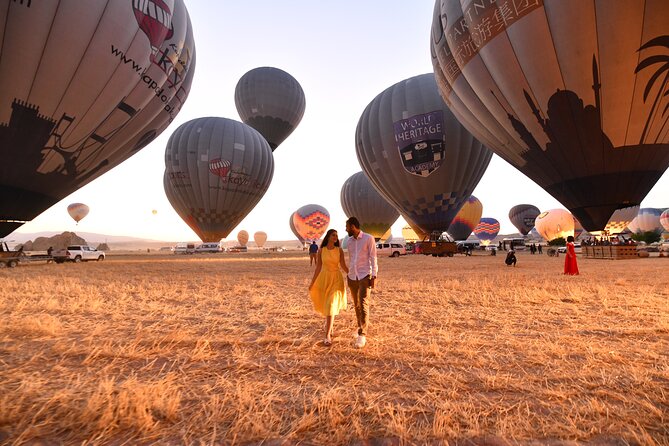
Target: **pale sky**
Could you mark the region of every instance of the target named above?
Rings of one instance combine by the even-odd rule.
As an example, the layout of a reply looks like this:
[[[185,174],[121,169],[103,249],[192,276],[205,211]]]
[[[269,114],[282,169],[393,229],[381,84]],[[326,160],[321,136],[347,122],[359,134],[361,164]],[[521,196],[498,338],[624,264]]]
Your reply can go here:
[[[289,214],[305,204],[318,203],[331,213],[331,226],[343,232],[346,217],[340,205],[340,187],[349,176],[361,170],[355,152],[355,129],[362,111],[375,96],[393,84],[407,78],[432,71],[429,47],[429,38],[434,0],[341,0],[334,2],[307,0],[259,0],[249,1],[213,0],[185,0],[193,24],[197,57],[195,77],[187,102],[171,126],[138,154],[55,205],[17,231],[23,233],[46,231],[79,231],[171,241],[196,241],[197,237],[169,205],[163,189],[164,153],[168,137],[182,123],[199,117],[217,116],[240,120],[234,102],[235,85],[243,73],[260,66],[273,66],[288,72],[300,82],[306,94],[306,112],[299,126],[275,152],[275,173],[269,189],[264,197],[226,240],[235,239],[238,230],[266,231],[270,240],[290,240],[294,238],[288,224]],[[564,207],[520,172],[495,155],[474,194],[483,204],[483,216],[497,218],[501,224],[501,233],[517,232],[508,219],[508,210],[516,204],[529,203],[543,210]],[[669,207],[669,171],[665,173],[642,203],[642,207]],[[76,226],[67,213],[67,204],[80,201],[90,206],[90,214]],[[400,218],[392,228],[393,235],[399,237],[404,221]]]

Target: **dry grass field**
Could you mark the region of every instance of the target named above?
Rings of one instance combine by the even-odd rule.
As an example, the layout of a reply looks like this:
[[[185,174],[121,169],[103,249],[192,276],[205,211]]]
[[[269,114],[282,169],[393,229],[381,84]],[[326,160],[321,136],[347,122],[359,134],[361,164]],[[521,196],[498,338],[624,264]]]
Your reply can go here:
[[[0,271],[0,444],[25,445],[89,444],[102,445],[140,444],[373,445],[426,444],[497,445],[669,445],[669,259],[657,258],[616,261],[579,259],[580,277],[561,276],[563,259],[521,253],[517,268],[504,266],[503,255],[444,258],[417,256],[380,259],[379,283],[373,294],[369,343],[364,350],[353,349],[355,315],[352,307],[337,318],[332,348],[321,346],[323,320],[312,311],[306,289],[312,273],[305,254],[248,255],[111,257],[104,263],[23,266]]]

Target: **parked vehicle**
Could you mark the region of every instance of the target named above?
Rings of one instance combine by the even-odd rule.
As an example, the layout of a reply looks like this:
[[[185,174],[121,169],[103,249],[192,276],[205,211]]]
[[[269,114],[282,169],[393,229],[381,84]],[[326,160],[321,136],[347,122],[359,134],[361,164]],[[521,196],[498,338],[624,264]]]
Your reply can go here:
[[[398,257],[401,255],[406,255],[407,253],[406,246],[401,243],[396,243],[377,243],[376,247],[377,251],[377,256],[383,255],[391,257]]]
[[[232,247],[228,249],[228,252],[233,252],[231,253],[238,252],[247,252],[248,250],[246,246],[235,246],[237,247]]]
[[[472,251],[480,249],[480,241],[459,241],[455,243],[457,247],[457,252],[463,254],[467,255],[471,255]]]
[[[195,248],[195,252],[198,253],[218,253],[223,251],[222,247],[221,247],[220,243],[202,243]]]
[[[429,240],[424,240],[416,244],[422,254],[441,257],[445,256],[452,257],[458,251],[456,242],[451,240],[446,233],[441,234],[437,233],[430,234]]]
[[[193,254],[195,251],[195,244],[191,243],[180,243],[175,246],[173,250],[174,254]]]
[[[17,266],[22,257],[26,255],[20,250],[10,250],[6,242],[0,242],[0,268],[5,268],[7,267],[12,268]]]
[[[84,261],[103,261],[105,258],[105,254],[103,251],[99,251],[95,248],[85,245],[70,245],[64,250],[57,250],[52,253],[53,260],[57,263],[63,263],[69,261],[77,263]]]

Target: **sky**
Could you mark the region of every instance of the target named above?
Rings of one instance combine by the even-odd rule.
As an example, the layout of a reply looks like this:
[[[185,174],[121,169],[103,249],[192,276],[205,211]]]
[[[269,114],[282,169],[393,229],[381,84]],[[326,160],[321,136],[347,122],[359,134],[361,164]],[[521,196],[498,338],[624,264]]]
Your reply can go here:
[[[429,47],[429,38],[434,2],[430,0],[340,0],[336,2],[305,0],[257,0],[251,1],[213,0],[185,0],[194,29],[197,63],[193,84],[186,103],[170,127],[139,153],[69,196],[17,230],[20,234],[47,231],[78,231],[170,241],[197,241],[197,236],[179,217],[166,199],[163,188],[164,156],[167,139],[180,124],[199,117],[217,116],[240,120],[234,102],[235,86],[242,75],[255,67],[272,66],[288,72],[299,81],[306,95],[306,111],[298,127],[274,152],[275,170],[271,185],[263,198],[226,240],[235,239],[238,230],[265,231],[271,241],[295,239],[288,225],[288,217],[301,206],[312,203],[323,205],[331,215],[331,226],[343,233],[346,217],[340,205],[340,190],[346,179],[361,169],[355,153],[355,129],[362,111],[377,94],[401,80],[432,71]],[[495,154],[489,166],[473,194],[483,203],[483,216],[497,218],[501,224],[501,234],[518,232],[508,218],[508,210],[516,204],[529,203],[543,210],[565,207],[541,188]],[[669,174],[667,170],[642,203],[642,207],[669,207]],[[91,212],[77,226],[65,209],[74,201],[88,204]],[[392,227],[392,234],[398,238],[405,223],[401,217]]]

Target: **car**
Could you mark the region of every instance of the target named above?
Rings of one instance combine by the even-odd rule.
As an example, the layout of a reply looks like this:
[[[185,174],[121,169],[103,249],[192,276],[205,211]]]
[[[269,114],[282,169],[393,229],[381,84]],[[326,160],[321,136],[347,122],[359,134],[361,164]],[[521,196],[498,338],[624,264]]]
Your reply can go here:
[[[227,251],[232,253],[239,252],[248,252],[248,248],[245,246],[236,246],[234,247],[228,248],[228,250]]]
[[[215,253],[222,252],[222,249],[220,243],[202,243],[195,248],[195,252],[198,253]]]
[[[93,260],[98,261],[103,261],[106,256],[103,251],[99,251],[95,248],[85,245],[69,245],[66,249],[62,249],[52,252],[52,257],[56,263],[63,263],[67,261],[78,263],[85,261],[89,261]]]
[[[566,246],[560,246],[557,248],[557,252],[560,253],[566,253]],[[582,252],[581,246],[579,245],[575,245],[574,250],[575,253],[578,254]]]
[[[406,255],[407,251],[405,246],[403,243],[389,242],[391,243],[385,242],[381,243],[377,243],[376,247],[377,251],[377,255],[385,255],[391,257],[398,257],[402,255]]]
[[[195,244],[191,243],[180,243],[175,246],[173,250],[174,254],[193,254],[195,251]]]

